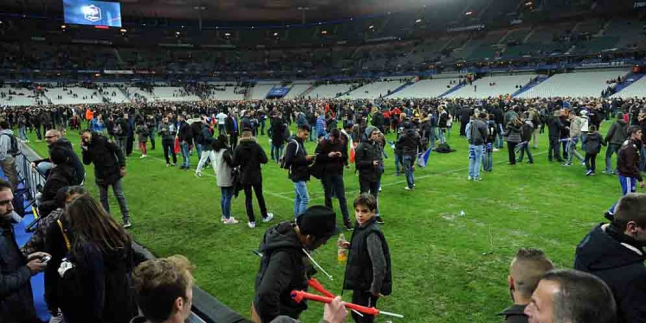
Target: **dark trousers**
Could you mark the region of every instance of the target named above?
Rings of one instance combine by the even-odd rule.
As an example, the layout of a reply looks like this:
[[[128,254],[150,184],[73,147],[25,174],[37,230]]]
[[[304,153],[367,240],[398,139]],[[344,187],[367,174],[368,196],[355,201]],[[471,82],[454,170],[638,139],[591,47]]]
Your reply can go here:
[[[561,142],[563,154],[563,158],[566,159],[568,158],[568,153],[567,149],[568,141],[563,141]],[[566,138],[560,138],[563,139],[568,139]]]
[[[589,154],[591,153],[586,153],[585,156],[585,161],[586,169],[590,171],[595,172],[596,168],[596,161],[597,153]]]
[[[332,197],[333,193],[338,198],[342,215],[345,222],[349,221],[349,214],[347,204],[347,200],[345,194],[345,190],[344,183],[342,175],[327,175],[322,177],[322,183],[324,188],[325,198],[325,205],[328,207],[333,208],[332,201]]]
[[[549,151],[548,160],[552,162],[553,158],[559,161],[563,161],[560,153],[560,149],[559,138],[549,138]]]
[[[150,141],[151,145],[151,149],[154,150],[155,150],[155,144],[156,146],[155,139],[155,132],[151,130],[149,134]]]
[[[127,156],[130,156],[132,154],[134,142],[134,137],[132,136],[128,136],[127,139],[126,148],[126,152]]]
[[[518,143],[514,142],[507,142],[508,144],[508,153],[509,163],[510,165],[514,165],[516,164],[515,149]]]
[[[377,302],[379,298],[374,296],[369,292],[359,291],[353,291],[352,303],[363,306],[368,307],[376,307]],[[370,323],[374,322],[374,316],[370,315],[365,315],[361,317],[354,312],[352,312],[352,316],[353,320],[357,323]]]
[[[379,181],[372,182],[372,181],[367,180],[360,177],[360,192],[361,194],[365,193],[369,193],[373,195],[376,199],[378,197],[379,191]]]
[[[267,218],[267,211],[264,198],[262,191],[262,181],[254,184],[244,185],[245,203],[247,215],[250,222],[255,222],[255,218],[254,213],[252,202],[252,188],[255,193],[260,209],[262,218]]]
[[[237,145],[238,138],[238,134],[236,133],[231,133],[233,134],[229,134],[229,139],[232,150],[236,150],[235,149]]]
[[[172,141],[163,140],[162,143],[164,154],[165,159],[167,164],[170,164],[169,155],[170,154],[172,155],[173,163],[176,164],[177,162],[177,156],[174,151],[174,142]]]

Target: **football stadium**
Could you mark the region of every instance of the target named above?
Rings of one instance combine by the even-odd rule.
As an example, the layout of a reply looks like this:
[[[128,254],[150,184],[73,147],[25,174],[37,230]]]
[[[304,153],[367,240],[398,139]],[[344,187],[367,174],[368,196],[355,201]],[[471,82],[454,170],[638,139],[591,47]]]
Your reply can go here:
[[[0,323],[165,323],[430,322],[635,323],[646,320],[646,200],[644,176],[646,165],[646,2],[642,0],[221,0],[18,0],[0,2]]]

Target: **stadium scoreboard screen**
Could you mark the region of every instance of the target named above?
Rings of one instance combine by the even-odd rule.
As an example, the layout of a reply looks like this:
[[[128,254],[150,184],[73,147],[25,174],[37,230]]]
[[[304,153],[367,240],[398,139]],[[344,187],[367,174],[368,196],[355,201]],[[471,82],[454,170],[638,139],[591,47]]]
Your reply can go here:
[[[121,16],[120,3],[114,2],[110,2],[83,0],[63,0],[64,12],[64,17],[65,23],[72,24],[115,27],[122,27]]]

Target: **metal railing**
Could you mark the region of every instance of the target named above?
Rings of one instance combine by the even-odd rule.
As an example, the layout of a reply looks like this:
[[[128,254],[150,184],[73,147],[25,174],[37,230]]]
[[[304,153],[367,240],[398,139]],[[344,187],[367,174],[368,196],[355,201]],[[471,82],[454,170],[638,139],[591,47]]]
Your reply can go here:
[[[20,145],[21,154],[15,157],[15,164],[18,174],[20,180],[23,185],[22,189],[27,193],[26,199],[30,205],[34,203],[39,186],[42,188],[45,184],[46,178],[34,169],[31,167],[31,163],[39,157],[31,148],[21,142]]]

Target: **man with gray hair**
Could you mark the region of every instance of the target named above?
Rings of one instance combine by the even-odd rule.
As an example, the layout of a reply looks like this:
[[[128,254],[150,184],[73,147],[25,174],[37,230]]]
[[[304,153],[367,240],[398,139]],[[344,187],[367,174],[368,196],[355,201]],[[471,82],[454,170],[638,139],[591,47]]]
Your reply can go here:
[[[644,267],[645,253],[643,247],[646,240],[646,194],[638,194],[630,193],[621,198],[616,206],[614,218],[611,224],[601,224],[595,227],[582,241],[578,246],[576,251],[574,268],[583,271],[590,273],[602,279],[612,290],[617,303],[619,322],[626,323],[646,322],[646,267]]]
[[[590,274],[574,270],[552,270],[542,278],[532,296],[530,304],[525,308],[529,323],[615,323],[617,318],[617,308],[612,293],[606,284],[600,279]]]

